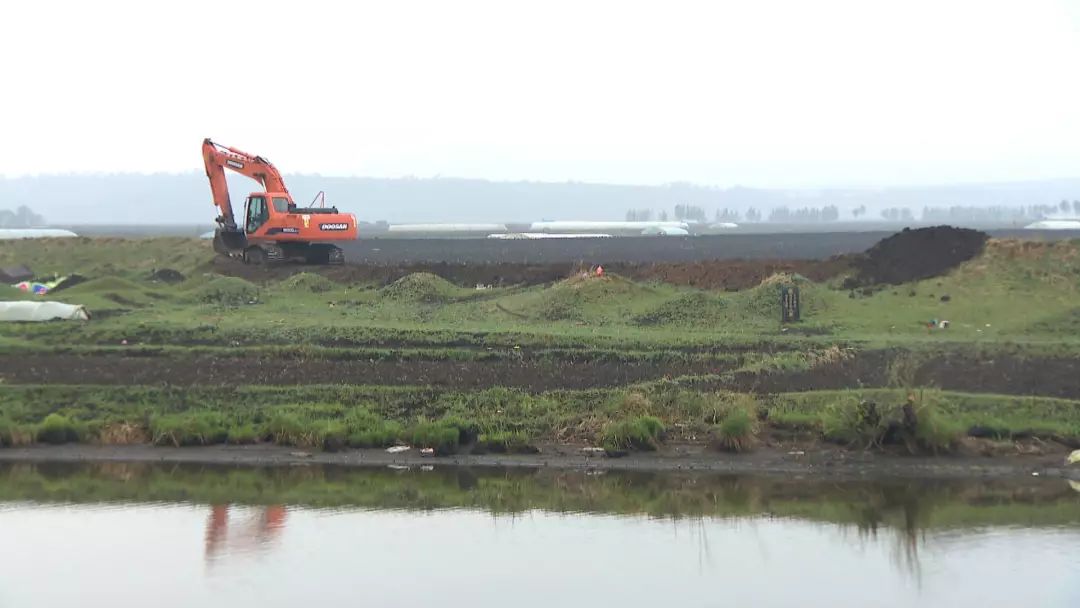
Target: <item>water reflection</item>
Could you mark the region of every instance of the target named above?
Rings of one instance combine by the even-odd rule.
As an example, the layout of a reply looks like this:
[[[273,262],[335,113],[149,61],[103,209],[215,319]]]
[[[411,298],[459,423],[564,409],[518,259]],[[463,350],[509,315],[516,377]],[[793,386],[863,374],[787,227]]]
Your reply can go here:
[[[205,559],[210,564],[222,554],[230,555],[239,553],[264,552],[272,549],[276,540],[280,537],[285,526],[287,511],[284,505],[272,505],[241,510],[243,517],[237,526],[235,521],[230,522],[230,515],[237,510],[227,504],[216,504],[211,506],[206,525]]]
[[[313,598],[350,605],[357,603],[505,605],[510,597],[516,606],[587,605],[732,605],[792,605],[824,593],[833,605],[1005,605],[1011,602],[1053,606],[1078,598],[1076,546],[1080,543],[1080,495],[1062,480],[996,481],[854,481],[713,475],[437,468],[431,472],[308,466],[274,469],[195,466],[21,464],[0,466],[0,538],[19,551],[0,552],[0,607],[40,599],[37,605],[68,605],[79,600],[74,590],[109,590],[109,571],[130,573],[118,594],[134,605],[146,597],[162,598],[160,605],[301,605]],[[48,586],[40,574],[55,568],[60,554],[68,577],[64,586]],[[468,597],[446,592],[468,587]]]

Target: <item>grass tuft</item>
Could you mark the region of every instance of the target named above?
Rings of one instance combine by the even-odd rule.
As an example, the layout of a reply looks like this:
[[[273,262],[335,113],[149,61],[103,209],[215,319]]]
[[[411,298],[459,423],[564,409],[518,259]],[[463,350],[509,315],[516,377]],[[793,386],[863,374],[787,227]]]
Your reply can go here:
[[[601,446],[610,451],[624,451],[633,449],[648,451],[652,451],[657,449],[665,431],[665,426],[658,418],[651,416],[641,416],[636,418],[617,421],[609,423],[603,428],[600,439]]]
[[[24,425],[17,424],[6,418],[0,418],[0,447],[16,447],[31,444],[34,438],[34,434],[33,430]]]
[[[715,431],[716,446],[720,449],[735,452],[747,451],[752,447],[757,431],[757,423],[751,412],[744,408],[735,408],[720,422]]]

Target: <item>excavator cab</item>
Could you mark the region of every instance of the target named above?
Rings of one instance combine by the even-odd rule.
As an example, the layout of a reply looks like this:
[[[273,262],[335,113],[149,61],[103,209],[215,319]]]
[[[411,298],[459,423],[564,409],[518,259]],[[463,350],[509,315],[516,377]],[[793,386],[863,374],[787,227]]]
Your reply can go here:
[[[251,194],[246,201],[245,226],[245,233],[250,234],[255,233],[259,228],[269,220],[270,214],[267,202],[267,196],[260,194]]]

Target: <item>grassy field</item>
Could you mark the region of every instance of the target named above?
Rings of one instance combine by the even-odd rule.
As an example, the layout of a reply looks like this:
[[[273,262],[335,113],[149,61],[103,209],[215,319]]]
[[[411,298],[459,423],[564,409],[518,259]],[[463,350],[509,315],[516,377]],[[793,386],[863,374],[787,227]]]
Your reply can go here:
[[[1080,446],[1080,402],[1072,400],[958,393],[928,389],[878,389],[779,394],[767,396],[694,390],[676,381],[659,381],[617,389],[534,393],[499,388],[477,391],[447,391],[424,387],[335,386],[206,388],[57,386],[8,386],[0,395],[0,445],[24,444],[36,440],[54,443],[79,442],[114,444],[154,442],[163,445],[202,445],[262,441],[316,448],[384,447],[400,441],[453,452],[490,439],[498,451],[545,442],[582,442],[618,449],[655,449],[661,441],[714,442],[718,448],[748,449],[778,433],[793,431],[806,440],[824,440],[857,448],[898,444],[913,453],[949,452],[966,436],[1003,440],[1034,437]],[[904,404],[910,404],[915,418],[910,428],[904,426]],[[728,420],[745,419],[738,427]]]
[[[526,346],[661,349],[768,343],[791,345],[842,343],[918,347],[945,343],[1054,345],[1070,351],[1080,346],[1080,304],[1080,245],[1073,242],[1053,243],[992,242],[984,255],[939,278],[864,293],[838,289],[836,284],[815,284],[797,277],[776,277],[755,288],[736,292],[712,292],[661,284],[639,284],[616,276],[586,279],[574,277],[549,285],[481,290],[456,286],[431,274],[410,275],[390,285],[340,283],[312,273],[263,283],[212,274],[205,243],[183,239],[107,240],[71,239],[40,244],[23,242],[0,247],[0,265],[29,260],[39,272],[80,273],[92,280],[50,297],[56,300],[86,305],[98,317],[90,324],[1,327],[0,336],[8,342],[108,345],[125,340],[139,344],[298,345]],[[804,322],[784,327],[778,322],[779,287],[784,281],[801,285]],[[176,269],[189,278],[176,286],[149,279],[151,271],[165,267]],[[929,331],[926,326],[931,319],[950,320],[949,330]]]
[[[163,365],[191,356],[296,358],[301,360],[506,361],[525,356],[560,361],[648,362],[660,366],[678,361],[709,360],[746,372],[811,370],[821,363],[822,354],[888,348],[914,352],[957,351],[989,359],[1002,354],[1080,356],[1080,243],[991,242],[984,253],[942,277],[872,290],[841,290],[842,277],[818,284],[797,276],[773,276],[752,289],[719,293],[659,283],[637,283],[618,276],[565,278],[552,284],[484,289],[459,286],[431,274],[417,273],[388,284],[341,281],[337,269],[255,281],[221,274],[206,243],[189,239],[79,239],[5,242],[0,248],[0,265],[27,262],[39,273],[82,274],[90,280],[48,298],[85,305],[95,316],[89,323],[0,324],[0,353],[61,353],[153,357]],[[8,385],[0,394],[0,443],[11,444],[41,439],[189,444],[266,440],[312,446],[381,445],[401,440],[438,445],[493,445],[499,450],[538,441],[588,441],[616,447],[649,447],[664,437],[716,443],[737,450],[759,433],[793,428],[849,445],[874,445],[902,438],[912,450],[949,449],[963,435],[997,438],[1036,436],[1074,442],[1080,435],[1080,406],[1076,401],[927,391],[903,382],[891,383],[904,388],[752,396],[693,388],[695,384],[660,381],[616,389],[528,393],[500,388],[462,393],[419,386],[384,387],[373,377],[367,385],[283,387],[210,387],[88,386]],[[797,283],[803,299],[803,322],[782,326],[778,321],[780,287]],[[899,433],[903,405],[913,399],[921,417]],[[154,279],[152,273],[167,267],[187,277],[176,284]],[[928,329],[931,318],[951,321],[948,329]],[[4,287],[2,298],[27,297]],[[874,401],[881,411],[864,412],[866,401]]]

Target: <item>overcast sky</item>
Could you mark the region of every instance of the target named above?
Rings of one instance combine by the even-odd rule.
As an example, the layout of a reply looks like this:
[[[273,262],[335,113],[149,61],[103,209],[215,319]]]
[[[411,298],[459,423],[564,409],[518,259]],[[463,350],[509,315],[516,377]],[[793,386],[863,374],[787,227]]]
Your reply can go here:
[[[405,175],[629,183],[688,181],[725,186],[891,185],[1080,176],[1080,0],[752,0],[702,2],[401,0],[369,2],[177,0],[173,2],[55,0],[5,3],[0,20],[0,125],[0,174],[69,172],[202,170],[199,144],[204,136],[269,157],[284,172],[396,177]]]

